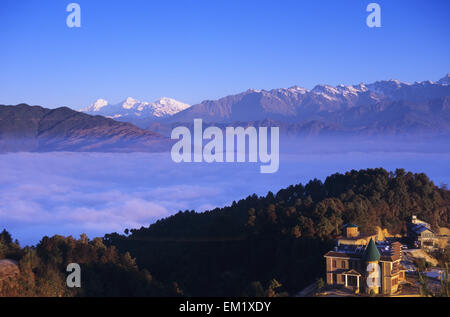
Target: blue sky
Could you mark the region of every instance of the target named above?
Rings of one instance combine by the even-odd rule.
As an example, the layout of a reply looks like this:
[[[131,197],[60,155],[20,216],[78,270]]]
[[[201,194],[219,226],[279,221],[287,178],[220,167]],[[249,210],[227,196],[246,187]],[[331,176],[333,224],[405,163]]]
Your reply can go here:
[[[75,108],[85,107],[99,97],[115,103],[129,96],[148,101],[164,96],[171,97],[191,104],[250,89],[269,89],[296,85],[311,88],[320,83],[337,84],[351,84],[394,78],[405,81],[437,80],[450,71],[450,1],[408,0],[378,0],[382,10],[382,27],[370,29],[364,24],[368,14],[364,8],[372,1],[356,0],[341,1],[329,0],[159,0],[80,0],[76,1],[56,0],[1,0],[0,8],[0,104],[30,103],[52,108],[65,105]],[[82,27],[78,29],[66,27],[66,7],[72,1],[81,5]]]

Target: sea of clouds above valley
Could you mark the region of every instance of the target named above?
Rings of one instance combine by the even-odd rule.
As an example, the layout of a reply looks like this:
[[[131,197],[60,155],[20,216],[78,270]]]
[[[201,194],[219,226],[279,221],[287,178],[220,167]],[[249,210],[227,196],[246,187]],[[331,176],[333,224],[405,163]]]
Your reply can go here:
[[[90,237],[99,236],[112,232],[122,232],[126,228],[137,228],[148,225],[159,219],[175,213],[180,210],[193,209],[200,211],[221,207],[254,193],[264,195],[270,190],[274,192],[291,184],[304,183],[315,177],[323,180],[332,173],[371,167],[383,167],[389,170],[401,167],[414,172],[426,172],[436,184],[450,183],[450,153],[433,154],[405,152],[375,152],[371,153],[353,152],[320,154],[316,153],[281,155],[279,172],[272,174],[259,174],[260,163],[247,164],[217,163],[173,163],[168,153],[153,154],[149,153],[80,153],[56,152],[52,153],[13,153],[0,155],[0,230],[6,227],[22,244],[36,244],[43,236],[56,234],[77,236],[86,232]]]

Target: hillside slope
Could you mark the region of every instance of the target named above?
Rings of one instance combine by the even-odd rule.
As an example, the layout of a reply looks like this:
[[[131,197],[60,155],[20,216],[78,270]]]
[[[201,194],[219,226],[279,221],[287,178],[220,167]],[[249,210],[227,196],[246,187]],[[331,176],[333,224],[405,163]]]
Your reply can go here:
[[[105,236],[106,244],[117,246],[123,252],[128,251],[136,258],[138,265],[151,271],[154,276],[161,280],[178,282],[187,295],[200,296],[220,296],[259,295],[275,279],[284,286],[278,291],[294,294],[324,274],[323,254],[332,247],[334,237],[340,234],[344,223],[357,223],[365,233],[376,233],[377,227],[386,228],[391,234],[405,234],[406,224],[413,214],[435,226],[448,226],[450,219],[450,191],[434,185],[425,174],[413,174],[400,169],[393,173],[379,168],[330,175],[324,182],[313,180],[306,185],[298,184],[281,190],[275,194],[270,192],[264,197],[250,196],[224,208],[219,208],[203,213],[191,211],[180,212],[173,216],[159,221],[147,228],[133,229],[129,235],[110,234]]]
[[[92,116],[64,107],[53,109],[48,109],[38,106],[31,106],[24,104],[9,106],[0,105],[0,152],[23,151],[105,151],[119,152],[140,151],[159,151],[168,149],[170,144],[169,140],[156,133],[141,129],[128,123],[119,122],[99,116]]]

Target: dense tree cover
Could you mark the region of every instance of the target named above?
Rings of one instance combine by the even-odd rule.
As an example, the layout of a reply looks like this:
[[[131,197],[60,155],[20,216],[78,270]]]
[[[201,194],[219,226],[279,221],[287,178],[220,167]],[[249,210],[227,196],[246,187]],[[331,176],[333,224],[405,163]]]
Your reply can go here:
[[[316,179],[304,185],[300,184],[283,189],[275,194],[270,192],[264,197],[250,196],[229,206],[202,213],[191,211],[180,212],[175,215],[159,221],[147,228],[126,230],[126,235],[112,234],[105,236],[105,244],[117,246],[120,251],[129,251],[137,260],[139,266],[150,270],[157,278],[166,282],[177,282],[186,295],[260,295],[262,289],[274,279],[281,283],[279,290],[293,295],[303,287],[314,281],[324,273],[323,255],[332,245],[333,238],[340,234],[342,225],[349,222],[358,224],[362,232],[373,233],[377,226],[388,229],[390,233],[406,233],[406,223],[413,214],[437,227],[448,226],[450,218],[450,192],[444,188],[439,188],[432,183],[425,174],[415,174],[399,169],[392,173],[380,168],[363,170],[331,175],[323,182]]]
[[[0,234],[0,259],[7,258],[12,259],[16,259],[20,258],[21,250],[18,241],[13,241],[12,237],[9,232],[8,232],[4,229]]]
[[[168,287],[154,280],[147,270],[139,270],[135,262],[128,252],[121,255],[114,246],[108,247],[104,245],[101,238],[96,238],[91,241],[84,234],[78,240],[70,237],[55,236],[51,238],[45,236],[36,247],[28,247],[21,249],[17,244],[13,244],[8,233],[4,230],[0,237],[0,249],[4,251],[0,258],[7,257],[18,261],[20,272],[15,278],[0,282],[0,296],[49,296],[54,297],[69,296],[177,296],[176,287],[172,286]],[[65,271],[69,263],[78,263],[81,268],[81,288],[67,288],[66,279],[69,273]],[[5,242],[10,247],[5,247]]]
[[[55,236],[51,238],[44,237],[36,247],[21,248],[5,230],[0,235],[0,257],[18,260],[21,273],[15,284],[0,288],[3,295],[42,296],[215,296],[274,296],[293,295],[307,285],[323,277],[325,271],[323,255],[333,246],[335,237],[340,234],[344,223],[358,223],[362,232],[372,233],[377,226],[388,229],[390,233],[404,233],[406,223],[413,214],[435,226],[449,226],[450,216],[450,191],[434,185],[425,174],[415,174],[399,169],[392,173],[382,169],[368,169],[329,176],[324,182],[315,179],[305,185],[297,184],[281,190],[275,194],[269,192],[264,198],[253,195],[225,207],[201,213],[193,211],[180,212],[170,217],[160,220],[147,228],[125,230],[125,234],[107,234],[103,239],[97,238],[91,241],[83,235],[78,239]],[[65,283],[67,263],[78,262],[82,267],[82,289],[68,289]]]

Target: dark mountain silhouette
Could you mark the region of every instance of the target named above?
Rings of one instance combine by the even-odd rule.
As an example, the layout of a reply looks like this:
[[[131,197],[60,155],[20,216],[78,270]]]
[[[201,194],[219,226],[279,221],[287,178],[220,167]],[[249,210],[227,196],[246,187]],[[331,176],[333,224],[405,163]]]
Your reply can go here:
[[[139,151],[162,151],[170,148],[169,140],[156,133],[147,130],[143,130],[129,123],[117,122],[113,120],[99,116],[92,116],[64,107],[53,109],[48,109],[38,106],[31,106],[24,104],[9,106],[0,105],[0,152],[17,151],[104,151],[118,152]]]

